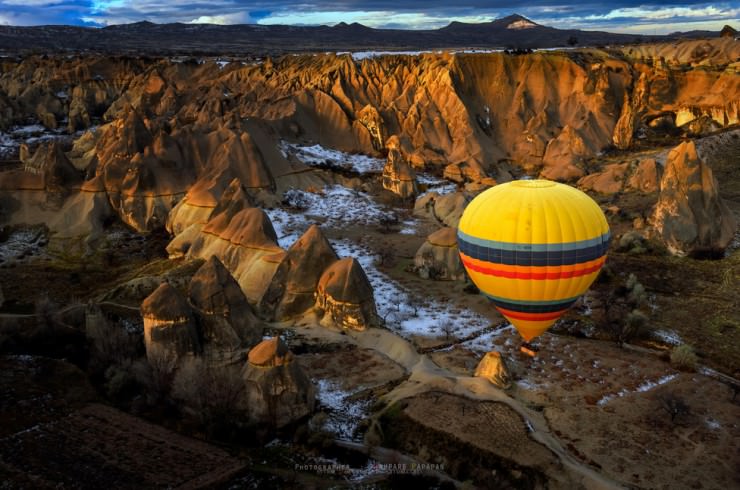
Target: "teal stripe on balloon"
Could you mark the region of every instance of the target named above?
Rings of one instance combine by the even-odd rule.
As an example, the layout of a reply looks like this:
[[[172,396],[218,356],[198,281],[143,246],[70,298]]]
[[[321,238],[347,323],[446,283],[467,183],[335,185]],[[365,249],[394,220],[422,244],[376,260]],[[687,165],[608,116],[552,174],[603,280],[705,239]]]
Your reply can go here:
[[[530,306],[546,306],[562,304],[563,303],[574,302],[582,296],[580,295],[570,298],[564,298],[546,301],[524,300],[517,300],[506,298],[499,297],[484,293],[485,296],[494,301],[504,302],[517,305]]]
[[[510,251],[554,252],[571,251],[608,243],[610,239],[610,232],[591,239],[573,242],[536,244],[505,242],[484,239],[472,236],[465,233],[458,229],[458,236],[463,240],[471,244],[494,249]]]

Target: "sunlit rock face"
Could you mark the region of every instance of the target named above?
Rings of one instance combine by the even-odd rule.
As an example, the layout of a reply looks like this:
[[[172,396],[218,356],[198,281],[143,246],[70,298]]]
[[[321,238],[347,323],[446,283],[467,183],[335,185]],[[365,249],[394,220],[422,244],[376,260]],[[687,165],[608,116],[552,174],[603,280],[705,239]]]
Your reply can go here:
[[[195,313],[202,342],[204,358],[211,364],[222,365],[243,362],[249,349],[262,339],[262,324],[255,316],[244,294],[236,281],[216,256],[211,256],[192,278],[189,287],[189,299]]]
[[[332,264],[338,260],[336,253],[317,225],[312,225],[288,250],[278,265],[270,284],[260,303],[260,313],[268,320],[285,320],[296,316],[311,308],[314,304],[316,287],[323,272]]]
[[[258,208],[245,208],[230,216],[231,212],[228,207],[224,211],[212,217],[192,238],[192,243],[187,250],[185,258],[208,258],[215,255],[228,269],[240,285],[251,305],[258,305],[268,287],[277,268],[285,253],[278,245],[276,233],[266,213]]]
[[[424,243],[415,254],[414,263],[418,272],[421,277],[446,280],[458,280],[464,278],[465,274],[464,269],[460,260],[457,244],[456,228],[445,227],[429,235]]]
[[[648,193],[656,192],[659,188],[660,179],[662,168],[656,163],[655,159],[647,158],[640,161],[634,170],[627,183],[628,188]]]
[[[406,160],[400,150],[396,146],[389,148],[387,162],[383,170],[382,179],[383,187],[403,198],[413,198],[418,192],[415,173],[413,169]]]
[[[324,271],[319,280],[316,291],[316,305],[319,310],[324,312],[324,321],[337,327],[358,330],[363,330],[377,323],[377,314],[372,287],[362,267],[355,258],[344,258],[336,262]]]
[[[477,377],[481,377],[486,379],[499,388],[506,389],[511,386],[511,377],[505,361],[499,352],[495,351],[491,351],[486,353],[477,366],[474,375]]]
[[[183,294],[167,283],[163,283],[149,296],[145,299],[141,306],[141,310],[144,322],[144,338],[148,360],[152,363],[156,363],[168,358],[177,363],[187,357],[198,355],[201,350],[201,346],[194,315],[192,309]]]
[[[243,402],[243,407],[251,422],[257,424],[267,424],[273,427],[279,428],[301,419],[313,412],[315,404],[315,389],[308,377],[295,359],[287,346],[278,336],[263,341],[250,350],[247,362],[243,370],[242,376],[246,386],[246,392]]]
[[[737,229],[737,223],[732,213],[718,194],[718,184],[712,173],[711,168],[698,156],[694,141],[687,141],[680,144],[669,153],[660,185],[660,196],[651,220],[657,234],[673,253],[681,255],[688,254],[721,253],[730,243]]]
[[[236,214],[244,209],[254,207],[253,199],[239,179],[235,177],[218,199],[209,192],[204,192],[203,188],[196,185],[191,188],[185,198],[176,205],[169,214],[167,225],[167,230],[175,236],[171,243],[167,247],[168,254],[172,258],[182,257],[188,252],[194,241],[211,218],[218,218],[224,221],[230,221]]]
[[[704,134],[740,121],[740,83],[735,64],[740,50],[731,37],[713,40],[624,47],[624,56],[574,53],[492,54],[428,54],[417,56],[384,56],[355,61],[351,55],[295,56],[253,64],[178,63],[173,61],[107,57],[3,59],[0,81],[0,129],[33,118],[50,128],[66,124],[70,130],[99,125],[98,129],[81,137],[67,157],[83,177],[82,188],[105,194],[111,212],[140,233],[165,228],[177,236],[193,224],[204,224],[223,193],[237,178],[258,205],[290,188],[321,187],[321,177],[281,152],[278,142],[313,143],[343,151],[379,156],[396,141],[398,153],[392,152],[384,179],[387,188],[404,197],[415,194],[412,168],[436,169],[461,185],[494,179],[506,182],[515,167],[556,180],[575,181],[593,167],[594,157],[612,145],[627,150],[644,129],[658,130],[666,125],[689,134]],[[26,220],[43,211],[19,194],[39,184],[27,171],[25,178],[2,176],[2,181],[24,181],[21,187],[0,182],[13,196]],[[95,215],[105,214],[99,201],[81,203],[74,190],[59,200],[78,199],[75,208],[96,208]],[[526,21],[518,20],[511,24],[524,29]]]
[[[620,149],[626,149],[631,146],[635,133],[639,126],[642,116],[647,109],[649,98],[649,80],[646,72],[643,72],[634,83],[632,93],[625,92],[624,99],[620,115],[614,130],[613,137],[613,141],[615,146]]]

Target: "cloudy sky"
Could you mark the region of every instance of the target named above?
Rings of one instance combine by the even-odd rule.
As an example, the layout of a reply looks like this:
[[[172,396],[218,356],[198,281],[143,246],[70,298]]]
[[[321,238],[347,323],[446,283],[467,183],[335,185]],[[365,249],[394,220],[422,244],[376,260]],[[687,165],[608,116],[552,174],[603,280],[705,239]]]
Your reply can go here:
[[[683,0],[619,0],[607,3],[591,3],[591,1],[545,0],[522,1],[458,0],[454,2],[435,0],[334,0],[327,2],[311,2],[307,0],[74,0],[0,0],[0,24],[19,25],[64,24],[101,26],[146,20],[159,23],[171,22],[237,24],[241,23],[315,25],[358,22],[376,28],[424,29],[441,27],[454,20],[465,22],[484,22],[514,13],[519,13],[537,22],[555,27],[657,34],[698,29],[719,30],[725,23],[740,28],[740,0],[700,3]]]

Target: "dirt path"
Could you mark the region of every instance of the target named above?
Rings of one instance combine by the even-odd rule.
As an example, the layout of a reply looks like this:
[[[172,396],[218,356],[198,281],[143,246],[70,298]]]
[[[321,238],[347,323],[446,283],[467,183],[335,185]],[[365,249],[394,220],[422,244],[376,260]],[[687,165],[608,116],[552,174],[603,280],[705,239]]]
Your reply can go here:
[[[410,374],[409,379],[384,396],[385,400],[391,403],[430,391],[437,390],[478,400],[494,401],[506,404],[520,415],[531,430],[531,437],[554,453],[564,465],[576,475],[585,488],[594,489],[618,489],[624,487],[617,482],[601,474],[579,461],[565,449],[557,438],[553,436],[543,415],[528,409],[521,403],[494,386],[486,379],[457,375],[436,365],[427,355],[418,353],[410,343],[392,332],[379,329],[370,329],[363,332],[348,332],[359,346],[375,350],[385,355],[405,368]]]

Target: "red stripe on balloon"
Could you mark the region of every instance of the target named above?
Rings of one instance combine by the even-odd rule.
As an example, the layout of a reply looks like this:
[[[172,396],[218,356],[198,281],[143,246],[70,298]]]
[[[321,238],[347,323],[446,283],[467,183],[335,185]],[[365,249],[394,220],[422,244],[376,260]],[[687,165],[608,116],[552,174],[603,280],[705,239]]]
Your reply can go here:
[[[498,311],[507,317],[520,320],[535,321],[545,321],[559,318],[567,310],[556,311],[558,312],[538,313],[533,313],[517,312],[502,308],[496,307]]]
[[[578,277],[598,271],[603,266],[603,261],[586,268],[569,271],[547,272],[535,272],[531,271],[523,272],[502,270],[478,265],[469,260],[464,257],[461,257],[465,267],[476,272],[497,277],[502,277],[510,279],[552,280]]]

